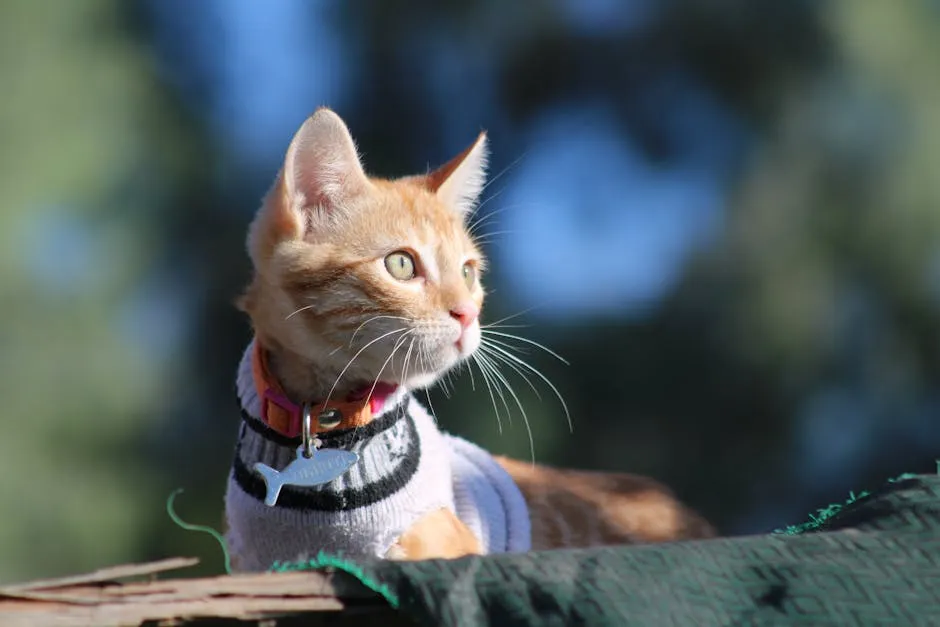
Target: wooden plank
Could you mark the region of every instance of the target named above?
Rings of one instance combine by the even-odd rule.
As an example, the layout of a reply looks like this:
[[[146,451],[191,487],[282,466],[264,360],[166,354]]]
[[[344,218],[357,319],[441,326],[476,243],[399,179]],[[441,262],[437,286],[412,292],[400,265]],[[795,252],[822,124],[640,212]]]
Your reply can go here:
[[[100,594],[113,596],[153,594],[159,590],[193,596],[218,595],[271,596],[341,596],[345,598],[373,598],[377,594],[364,587],[354,578],[344,573],[325,569],[320,571],[300,571],[280,573],[264,573],[242,574],[186,580],[166,580],[126,584],[120,587],[103,589]]]
[[[409,620],[389,607],[384,598],[363,586],[353,577],[341,572],[319,571],[245,574],[195,579],[170,579],[116,583],[110,577],[120,578],[163,572],[164,567],[183,562],[166,560],[153,564],[131,565],[105,569],[84,575],[5,586],[0,591],[0,626],[71,627],[97,625],[104,627],[156,626],[163,625],[207,627],[220,624],[264,625],[274,627],[293,625],[350,625],[376,623],[385,626],[412,625]]]
[[[346,574],[326,571],[306,572],[244,574],[197,579],[160,580],[130,583],[118,585],[113,582],[74,585],[55,588],[34,590],[28,587],[0,590],[0,597],[17,598],[27,600],[44,600],[87,605],[104,602],[159,601],[170,599],[192,599],[210,596],[233,595],[252,597],[296,596],[303,597],[342,597],[348,599],[372,599],[377,595]]]
[[[0,586],[0,594],[20,590],[34,590],[63,587],[81,583],[104,582],[133,577],[152,575],[168,571],[190,567],[199,563],[198,558],[175,557],[147,563],[122,565],[100,569],[87,574],[51,579],[39,580],[18,584]]]
[[[101,604],[93,606],[58,605],[50,603],[40,607],[25,605],[0,608],[0,624],[13,627],[19,625],[61,627],[83,626],[118,627],[138,626],[147,622],[163,622],[176,621],[180,624],[199,618],[219,618],[256,619],[281,616],[306,612],[335,612],[344,608],[343,602],[333,599],[265,599],[217,598],[154,604]]]

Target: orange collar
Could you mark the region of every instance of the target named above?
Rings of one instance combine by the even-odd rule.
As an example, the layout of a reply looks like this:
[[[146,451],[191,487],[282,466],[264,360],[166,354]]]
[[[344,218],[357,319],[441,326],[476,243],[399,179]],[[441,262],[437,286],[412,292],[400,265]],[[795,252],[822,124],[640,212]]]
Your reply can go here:
[[[293,438],[301,436],[302,413],[303,407],[289,399],[277,380],[271,375],[267,365],[267,354],[256,338],[252,358],[252,370],[255,387],[261,403],[261,420],[271,428],[285,436]],[[313,426],[313,430],[318,433],[356,428],[364,426],[372,421],[374,413],[378,411],[397,386],[378,384],[370,396],[368,388],[340,402],[334,401],[327,403],[312,403],[314,421],[319,414],[329,409],[339,411],[341,416],[339,424],[333,425],[328,429],[322,428],[317,421]]]

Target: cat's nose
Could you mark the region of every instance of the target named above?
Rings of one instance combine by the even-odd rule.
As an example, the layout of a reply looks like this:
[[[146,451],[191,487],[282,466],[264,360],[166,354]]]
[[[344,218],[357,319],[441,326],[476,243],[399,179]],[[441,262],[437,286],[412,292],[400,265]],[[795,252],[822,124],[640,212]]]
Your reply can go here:
[[[462,329],[468,328],[477,318],[479,314],[479,309],[475,304],[468,302],[464,303],[461,303],[450,310],[450,316],[460,323]]]

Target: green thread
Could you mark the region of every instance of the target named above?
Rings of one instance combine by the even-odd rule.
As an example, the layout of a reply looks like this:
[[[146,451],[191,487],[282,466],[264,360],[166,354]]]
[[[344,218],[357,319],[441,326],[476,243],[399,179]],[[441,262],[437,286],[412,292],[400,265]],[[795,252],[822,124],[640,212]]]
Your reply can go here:
[[[835,516],[846,507],[870,495],[869,491],[863,491],[857,494],[853,491],[849,493],[849,498],[843,503],[836,503],[828,505],[827,507],[816,510],[815,514],[809,514],[809,521],[795,525],[789,525],[782,529],[776,529],[771,533],[785,535],[798,535],[810,531],[818,529],[827,521]]]
[[[224,538],[220,532],[213,528],[208,526],[189,523],[185,522],[176,514],[173,504],[176,496],[185,490],[181,488],[179,488],[169,495],[166,502],[166,509],[169,516],[174,523],[185,530],[207,533],[211,536],[218,542],[222,549],[224,557],[224,567],[227,574],[232,574],[230,556]]]
[[[835,516],[845,508],[870,495],[869,491],[863,491],[856,495],[854,491],[850,491],[848,499],[843,503],[831,504],[824,508],[816,510],[815,514],[809,514],[809,521],[795,525],[790,525],[781,529],[776,529],[771,533],[781,535],[797,535],[821,528],[827,521]],[[896,477],[887,479],[889,484],[918,477],[913,473],[904,473]],[[940,460],[936,460],[937,468],[937,474],[940,475]]]
[[[273,572],[287,572],[333,568],[347,573],[355,577],[367,588],[381,595],[396,610],[399,606],[399,598],[388,587],[369,576],[359,565],[321,551],[314,558],[292,562],[275,562],[269,570]],[[171,520],[178,526],[185,530],[207,533],[217,541],[222,549],[224,557],[224,567],[227,574],[232,574],[230,555],[223,536],[215,529],[208,526],[184,522],[174,510],[174,501],[176,496],[185,490],[179,488],[169,495],[166,502],[166,510]]]
[[[357,579],[367,588],[383,596],[392,608],[399,609],[399,600],[396,594],[385,585],[372,578],[358,565],[343,558],[320,551],[314,558],[303,560],[282,562],[277,560],[268,571],[273,572],[290,572],[308,570],[318,570],[326,568],[335,568],[353,576]]]

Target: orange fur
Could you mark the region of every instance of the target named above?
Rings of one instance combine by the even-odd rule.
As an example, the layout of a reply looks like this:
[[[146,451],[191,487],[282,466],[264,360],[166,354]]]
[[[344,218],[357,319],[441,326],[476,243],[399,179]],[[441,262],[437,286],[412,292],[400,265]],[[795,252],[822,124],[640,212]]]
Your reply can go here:
[[[442,509],[426,515],[414,524],[411,529],[401,536],[389,552],[389,557],[412,560],[444,558],[455,558],[473,554],[480,554],[481,550],[478,540],[468,528],[450,510]]]
[[[346,127],[336,114],[322,108],[303,125],[290,145],[284,166],[249,231],[248,248],[256,272],[239,305],[251,316],[258,342],[269,354],[272,373],[295,401],[322,400],[333,392],[338,396],[379,379],[412,388],[427,386],[474,351],[479,341],[479,322],[473,319],[463,332],[456,312],[480,309],[485,295],[478,279],[469,285],[462,271],[467,263],[481,273],[486,263],[467,230],[466,218],[481,191],[486,160],[486,134],[436,172],[394,180],[370,179],[363,170]],[[535,548],[663,540],[711,535],[709,526],[651,480],[625,475],[565,471],[500,459],[524,493],[531,511]],[[393,553],[409,559],[437,556],[450,557],[479,552],[479,546],[468,529],[451,514],[437,512],[424,518],[400,539]],[[415,259],[416,278],[407,280],[394,279],[382,261],[394,251],[405,251]]]
[[[423,183],[423,176],[395,182],[371,178],[367,192],[344,203],[342,215],[304,233],[302,226],[303,219],[285,191],[286,184],[282,173],[253,225],[249,246],[257,272],[242,301],[262,342],[273,349],[273,368],[288,392],[300,397],[329,391],[309,389],[320,383],[301,374],[323,366],[323,354],[340,349],[331,372],[322,372],[322,378],[337,377],[341,368],[356,352],[345,348],[353,331],[373,316],[392,313],[431,326],[461,301],[470,299],[480,308],[485,293],[478,283],[472,291],[466,288],[458,271],[466,259],[483,269],[486,263],[466,231],[459,214],[443,204]],[[385,255],[399,249],[431,252],[439,281],[426,280],[420,291],[398,285],[380,265]],[[359,357],[336,391],[344,392],[376,376],[373,354],[385,358],[394,342],[390,339]],[[360,337],[375,337],[378,330],[390,331],[396,325],[379,319]],[[310,308],[288,321],[287,317],[302,307]]]
[[[532,526],[532,544],[534,550],[576,546],[581,547],[601,545],[667,541],[715,536],[714,530],[704,519],[678,501],[665,487],[650,479],[634,475],[558,469],[499,457],[498,461],[510,474],[520,488],[529,507]]]

